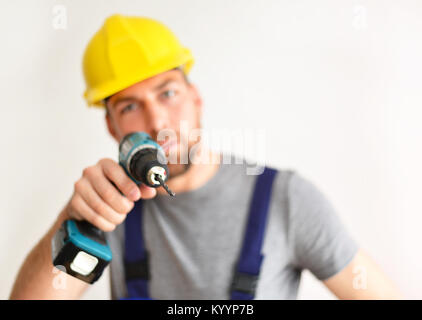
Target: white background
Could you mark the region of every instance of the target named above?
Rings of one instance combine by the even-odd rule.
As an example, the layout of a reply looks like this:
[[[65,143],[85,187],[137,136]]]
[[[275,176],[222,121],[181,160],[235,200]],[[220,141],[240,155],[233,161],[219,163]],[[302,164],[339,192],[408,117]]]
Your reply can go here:
[[[422,276],[420,271],[422,234],[421,174],[422,100],[422,1],[388,1],[319,1],[241,0],[195,1],[191,0],[117,1],[2,1],[0,9],[1,48],[0,55],[1,118],[0,200],[0,299],[7,299],[17,272],[26,255],[47,230],[72,194],[73,186],[84,168],[104,157],[117,158],[117,146],[107,133],[102,110],[86,108],[82,95],[84,87],[81,69],[81,59],[85,45],[107,16],[114,13],[148,16],[160,20],[172,29],[191,51],[197,59],[190,76],[203,95],[205,112],[203,120],[205,128],[266,129],[266,159],[269,164],[296,170],[316,184],[331,200],[346,226],[408,298],[421,298]],[[309,273],[305,272],[299,294],[299,299],[333,299],[332,295]],[[90,288],[84,299],[109,299],[108,272],[98,283]],[[64,8],[67,20],[56,18]]]

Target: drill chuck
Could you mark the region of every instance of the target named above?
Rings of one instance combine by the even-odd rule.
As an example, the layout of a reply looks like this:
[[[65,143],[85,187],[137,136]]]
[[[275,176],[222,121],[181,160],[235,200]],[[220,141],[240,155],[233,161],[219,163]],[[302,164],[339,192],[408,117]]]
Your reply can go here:
[[[162,164],[158,159],[158,150],[152,147],[147,147],[149,148],[144,148],[136,152],[129,160],[126,166],[129,173],[134,179],[143,183],[151,187],[159,187],[161,184],[154,177],[156,174],[160,176],[163,181],[167,181],[168,172],[168,168],[166,164]]]
[[[167,180],[170,173],[166,164],[167,160],[163,150],[160,145],[153,141],[149,135],[143,132],[135,132],[127,135],[123,138],[120,144],[119,162],[126,171],[128,175],[137,184],[143,183],[148,186],[156,188],[162,186],[171,196],[175,195],[168,187],[165,183]]]

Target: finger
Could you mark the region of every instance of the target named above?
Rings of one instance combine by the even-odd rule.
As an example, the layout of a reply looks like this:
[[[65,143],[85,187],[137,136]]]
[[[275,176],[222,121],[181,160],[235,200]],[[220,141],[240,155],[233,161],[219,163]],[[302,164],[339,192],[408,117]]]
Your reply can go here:
[[[108,221],[104,218],[93,211],[79,194],[75,194],[72,200],[72,210],[76,211],[79,215],[83,217],[82,219],[87,221],[98,228],[106,232],[114,231],[115,225]]]
[[[79,220],[79,221],[83,220],[83,218],[77,210],[75,209],[77,205],[77,200],[75,200],[75,196],[72,196],[72,198],[68,205],[66,209],[67,211],[68,217],[71,219]]]
[[[83,188],[84,191],[79,193],[89,207],[96,213],[100,215],[113,224],[117,225],[123,222],[126,216],[126,215],[119,213],[114,210],[106,203],[103,200],[97,193],[91,185],[87,179],[83,179],[79,182],[81,183],[80,188]]]
[[[141,198],[144,199],[150,199],[156,196],[157,192],[155,188],[150,187],[144,184],[141,184],[139,188],[141,193]]]
[[[97,167],[89,171],[84,172],[84,174],[94,189],[104,202],[106,202],[115,212],[126,214],[131,210],[133,206],[133,202],[128,199],[122,195],[120,193],[116,188],[104,174],[101,168]]]
[[[138,201],[141,195],[138,187],[135,182],[132,181],[120,165],[114,161],[110,159],[103,159],[101,163],[104,174],[108,179],[114,183],[118,190],[122,193],[129,199],[133,201]]]

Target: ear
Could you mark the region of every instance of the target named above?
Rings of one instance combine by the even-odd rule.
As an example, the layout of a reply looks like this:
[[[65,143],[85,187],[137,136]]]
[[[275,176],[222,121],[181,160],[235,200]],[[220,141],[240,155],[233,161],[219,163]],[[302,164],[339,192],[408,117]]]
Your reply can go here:
[[[115,142],[119,142],[119,141],[114,125],[113,120],[108,112],[107,112],[105,116],[107,127],[108,131],[112,137],[117,141]]]

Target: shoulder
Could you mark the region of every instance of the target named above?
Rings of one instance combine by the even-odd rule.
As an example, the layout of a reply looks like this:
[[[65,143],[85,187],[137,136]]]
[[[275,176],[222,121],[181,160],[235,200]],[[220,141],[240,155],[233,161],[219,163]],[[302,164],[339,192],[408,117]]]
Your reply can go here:
[[[273,201],[283,206],[286,214],[291,223],[291,228],[296,224],[300,228],[313,223],[320,223],[324,220],[331,220],[335,215],[335,210],[329,198],[315,182],[303,174],[293,169],[283,169],[267,166],[278,171],[274,180],[272,195]]]
[[[241,159],[240,165],[234,165],[230,166],[231,176],[242,176],[241,183],[245,183],[247,179],[251,182],[256,181],[266,168],[276,171],[273,182],[272,189],[272,201],[288,201],[293,211],[298,211],[295,209],[305,209],[303,208],[297,208],[297,206],[328,206],[330,205],[325,194],[321,190],[312,180],[297,170],[292,168],[282,168],[272,164],[258,164],[251,162],[246,159]],[[230,178],[233,182],[233,177]],[[233,163],[235,163],[232,157]]]
[[[293,172],[289,181],[287,193],[289,200],[289,211],[292,219],[305,219],[309,221],[310,217],[318,220],[331,217],[331,216],[335,215],[335,208],[327,195],[316,182],[296,171]]]
[[[262,166],[260,174],[262,174],[264,167],[275,171],[275,174],[273,182],[272,191],[272,196],[273,200],[281,199],[286,201],[289,195],[289,190],[293,179],[298,175],[295,169],[287,168],[282,168],[271,165]]]

